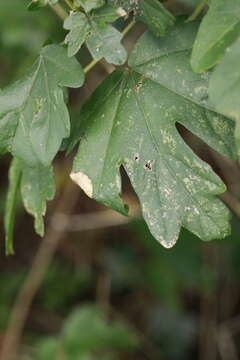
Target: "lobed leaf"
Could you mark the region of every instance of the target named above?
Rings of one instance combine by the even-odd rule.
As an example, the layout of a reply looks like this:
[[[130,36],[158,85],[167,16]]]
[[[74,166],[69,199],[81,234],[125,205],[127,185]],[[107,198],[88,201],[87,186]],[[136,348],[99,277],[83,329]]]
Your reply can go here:
[[[1,153],[9,151],[15,156],[21,159],[29,165],[34,166],[38,164],[49,165],[59,149],[63,138],[69,137],[69,114],[64,100],[63,87],[78,87],[82,85],[84,80],[84,75],[80,65],[75,58],[69,59],[65,49],[56,45],[48,45],[42,49],[40,55],[28,75],[0,92],[0,138],[1,142],[0,149]]]
[[[75,55],[79,50],[84,42],[85,42],[93,58],[97,60],[104,57],[109,62],[118,65],[122,64],[126,61],[127,55],[126,51],[121,43],[122,35],[118,30],[113,27],[110,23],[120,17],[116,7],[110,6],[106,6],[92,12],[89,16],[79,12],[75,12],[71,13],[64,23],[64,28],[71,31],[66,35],[65,41],[68,45],[68,55],[71,56]]]
[[[82,138],[71,175],[72,179],[91,197],[121,212],[126,214],[126,209],[120,197],[121,185],[119,167],[123,165],[140,200],[144,217],[153,235],[166,247],[173,246],[178,237],[182,225],[204,240],[226,236],[229,232],[229,212],[220,200],[216,199],[217,194],[223,193],[226,189],[224,184],[208,165],[198,158],[182,139],[176,128],[176,123],[180,123],[215,149],[230,157],[235,158],[236,152],[233,138],[234,126],[233,122],[214,112],[207,100],[208,74],[200,75],[193,73],[189,65],[189,60],[196,24],[184,24],[179,23],[168,35],[160,41],[148,32],[143,35],[137,44],[129,60],[129,71],[115,71],[99,88],[83,108],[81,115],[82,125],[79,134]]]
[[[220,61],[226,49],[240,34],[240,0],[210,0],[209,10],[202,21],[193,48],[191,60],[191,64],[194,71],[201,72],[214,66]]]
[[[88,36],[91,32],[91,26],[89,22],[87,17],[83,13],[79,12],[72,12],[66,19],[64,23],[64,27],[66,30],[70,30],[70,31],[65,38],[65,43],[68,44],[68,56],[71,56],[70,57],[74,55],[78,52],[82,45],[86,40]]]

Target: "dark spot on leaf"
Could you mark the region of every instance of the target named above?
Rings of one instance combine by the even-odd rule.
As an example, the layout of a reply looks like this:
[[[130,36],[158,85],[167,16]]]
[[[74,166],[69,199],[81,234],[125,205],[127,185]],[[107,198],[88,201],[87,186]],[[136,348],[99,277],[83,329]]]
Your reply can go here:
[[[151,171],[152,170],[152,166],[154,162],[154,160],[148,160],[146,164],[144,165],[144,169],[147,170]]]
[[[136,153],[135,155],[134,153],[134,159],[137,163],[138,162],[140,158],[139,156],[140,155]]]

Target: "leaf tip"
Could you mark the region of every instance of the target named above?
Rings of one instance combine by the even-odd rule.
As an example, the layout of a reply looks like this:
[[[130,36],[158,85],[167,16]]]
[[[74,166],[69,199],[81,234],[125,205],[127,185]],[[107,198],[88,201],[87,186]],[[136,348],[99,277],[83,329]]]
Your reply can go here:
[[[161,237],[156,237],[156,238],[164,248],[169,249],[173,247],[176,243],[178,239],[178,236],[175,237],[171,239],[167,239],[167,240]]]

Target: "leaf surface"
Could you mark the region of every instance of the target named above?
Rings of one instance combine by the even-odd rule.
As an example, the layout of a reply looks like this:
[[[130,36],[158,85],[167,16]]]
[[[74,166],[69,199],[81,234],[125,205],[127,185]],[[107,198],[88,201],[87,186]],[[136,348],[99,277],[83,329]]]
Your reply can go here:
[[[27,210],[27,212],[34,216],[35,220],[35,232],[41,236],[45,235],[44,234],[44,228],[43,217],[46,211],[46,203],[48,200],[52,200],[55,194],[55,187],[54,176],[53,171],[51,167],[45,167],[41,166],[33,167],[29,167],[23,164],[22,165],[22,172],[21,189],[21,193],[25,209]]]
[[[64,23],[64,28],[70,31],[65,38],[65,43],[69,44],[68,45],[68,55],[71,56],[75,55],[79,50],[82,45],[85,41],[88,36],[91,32],[91,26],[87,18],[84,13],[78,12],[72,12],[66,19]]]
[[[1,141],[0,150],[2,152],[10,151],[15,156],[21,159],[31,166],[41,163],[46,166],[50,164],[57,152],[63,139],[69,136],[69,114],[64,100],[63,87],[78,87],[82,85],[84,80],[84,75],[80,65],[75,58],[69,59],[65,49],[56,45],[48,45],[42,49],[39,57],[26,77],[21,79],[0,92],[0,137]]]
[[[74,3],[78,6],[83,7],[83,8],[86,12],[90,12],[92,10],[100,7],[104,5],[105,4],[105,0],[74,0]]]
[[[226,48],[240,35],[240,0],[211,0],[209,10],[202,21],[194,45],[191,60],[191,64],[194,71],[201,72],[212,67],[218,63],[222,57]]]
[[[156,36],[162,36],[165,34],[169,27],[173,25],[175,21],[175,17],[157,0],[140,0],[137,9],[136,15],[136,19],[143,23],[147,25],[149,30]]]
[[[239,99],[240,89],[240,70],[239,66],[240,50],[240,40],[238,40],[230,47],[223,58],[222,62],[217,66],[212,75],[210,80],[209,91],[210,99],[212,103],[216,108],[220,112],[233,119],[236,121],[236,129],[235,133],[238,144],[240,143],[240,103]]]
[[[80,134],[82,138],[71,176],[74,181],[79,184],[88,195],[125,214],[126,210],[120,196],[121,186],[119,167],[123,165],[140,200],[144,217],[153,235],[166,247],[174,246],[182,225],[204,240],[226,236],[229,231],[229,213],[225,206],[214,196],[225,191],[225,185],[206,163],[199,159],[185,143],[176,129],[176,123],[180,123],[211,146],[227,156],[234,158],[236,153],[233,137],[234,123],[212,111],[206,97],[208,86],[208,74],[199,75],[191,71],[189,60],[196,24],[177,24],[167,37],[160,41],[148,32],[143,35],[132,54],[129,61],[130,71],[115,71],[100,87],[84,107],[81,115],[82,125]]]
[[[68,45],[68,55],[72,56],[77,53],[85,41],[88,48],[93,58],[97,60],[104,57],[108,62],[117,65],[121,65],[126,61],[127,55],[125,48],[121,45],[122,34],[110,24],[121,16],[117,11],[117,7],[111,6],[105,6],[92,12],[92,14],[88,16],[82,13],[76,12],[71,13],[64,23],[64,29],[70,30],[65,39],[65,41]]]

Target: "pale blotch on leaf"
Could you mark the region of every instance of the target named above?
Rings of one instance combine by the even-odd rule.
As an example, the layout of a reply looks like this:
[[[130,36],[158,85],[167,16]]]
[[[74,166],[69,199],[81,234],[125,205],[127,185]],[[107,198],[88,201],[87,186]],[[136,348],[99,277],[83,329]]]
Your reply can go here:
[[[123,8],[119,7],[116,11],[119,16],[123,17],[127,15],[127,13]]]
[[[70,176],[73,181],[78,185],[79,185],[82,190],[91,198],[92,198],[93,194],[93,187],[91,179],[85,174],[81,172],[76,172],[78,173],[71,173]]]

